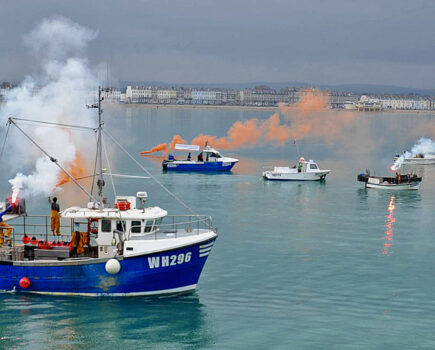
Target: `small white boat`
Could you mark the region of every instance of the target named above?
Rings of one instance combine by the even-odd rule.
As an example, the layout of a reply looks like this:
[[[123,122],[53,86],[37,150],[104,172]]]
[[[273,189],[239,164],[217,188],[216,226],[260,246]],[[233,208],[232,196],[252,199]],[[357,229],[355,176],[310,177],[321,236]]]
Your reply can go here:
[[[266,180],[277,181],[315,181],[324,180],[327,174],[329,174],[331,170],[323,170],[319,169],[318,165],[312,160],[306,161],[302,156],[298,163],[292,167],[275,167],[272,169],[266,169],[263,172],[263,176]]]
[[[417,154],[412,154],[408,152],[405,152],[405,154],[401,155],[398,154],[392,158],[395,162],[401,157],[403,157],[403,161],[402,164],[413,165],[430,165],[435,164],[435,153],[431,152],[424,154],[423,153]]]
[[[418,190],[423,177],[420,177],[415,174],[398,174],[394,177],[371,176],[369,171],[365,171],[367,172],[362,172],[357,176],[357,180],[365,183],[365,188],[385,189],[390,190]]]

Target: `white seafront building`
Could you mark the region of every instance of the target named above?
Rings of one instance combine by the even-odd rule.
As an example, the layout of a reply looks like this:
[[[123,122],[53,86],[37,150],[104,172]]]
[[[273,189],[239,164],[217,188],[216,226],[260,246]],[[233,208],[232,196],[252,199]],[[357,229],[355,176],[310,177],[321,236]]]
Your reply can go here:
[[[434,98],[414,96],[369,96],[368,99],[369,102],[375,103],[381,106],[383,110],[431,110],[435,109],[435,100]]]

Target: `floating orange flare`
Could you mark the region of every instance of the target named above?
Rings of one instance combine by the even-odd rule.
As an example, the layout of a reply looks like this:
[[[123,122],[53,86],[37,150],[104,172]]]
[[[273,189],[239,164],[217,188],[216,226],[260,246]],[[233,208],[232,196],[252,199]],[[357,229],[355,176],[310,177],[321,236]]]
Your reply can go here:
[[[66,166],[66,170],[75,178],[83,177],[85,174],[86,163],[81,155],[77,153],[75,159]],[[55,189],[67,183],[71,180],[67,174],[62,171],[60,172],[59,173],[59,180],[55,186],[54,189]]]

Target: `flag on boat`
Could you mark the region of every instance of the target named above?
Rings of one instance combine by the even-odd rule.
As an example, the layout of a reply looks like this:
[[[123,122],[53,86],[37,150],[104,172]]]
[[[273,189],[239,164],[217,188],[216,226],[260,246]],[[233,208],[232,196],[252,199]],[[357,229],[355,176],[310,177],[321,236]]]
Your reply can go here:
[[[176,150],[193,151],[199,151],[200,149],[201,148],[197,145],[192,145],[180,144],[176,144],[175,147]]]

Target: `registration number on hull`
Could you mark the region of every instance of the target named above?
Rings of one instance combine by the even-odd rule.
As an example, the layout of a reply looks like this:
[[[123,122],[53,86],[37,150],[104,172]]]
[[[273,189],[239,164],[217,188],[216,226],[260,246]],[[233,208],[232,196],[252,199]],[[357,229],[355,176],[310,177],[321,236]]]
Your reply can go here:
[[[192,254],[191,252],[186,252],[188,253],[183,253],[171,255],[163,256],[148,257],[148,264],[150,269],[164,267],[180,265],[186,263],[187,263],[191,260]]]

